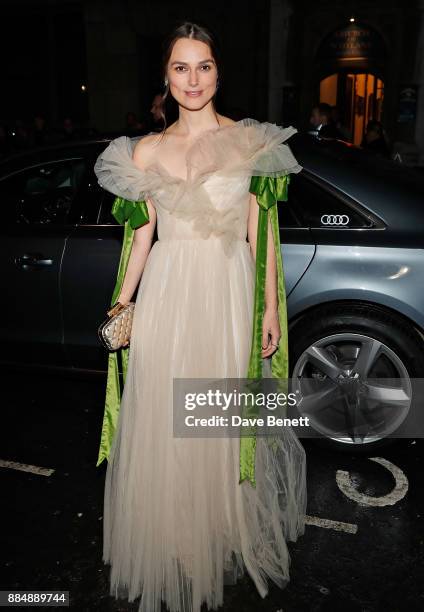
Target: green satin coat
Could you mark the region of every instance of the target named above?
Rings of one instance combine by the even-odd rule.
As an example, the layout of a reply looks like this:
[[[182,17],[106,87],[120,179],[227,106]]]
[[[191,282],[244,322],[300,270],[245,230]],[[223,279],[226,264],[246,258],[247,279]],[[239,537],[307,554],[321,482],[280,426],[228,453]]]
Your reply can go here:
[[[252,176],[249,192],[256,194],[259,210],[257,234],[255,291],[252,340],[248,371],[245,378],[262,379],[262,327],[265,304],[265,286],[267,262],[268,220],[271,226],[276,257],[277,274],[278,312],[281,336],[278,350],[272,355],[271,362],[272,377],[278,379],[279,391],[287,393],[288,365],[288,333],[286,299],[283,264],[280,246],[277,201],[286,201],[290,176],[286,175],[277,178]],[[115,304],[119,296],[125,275],[130,254],[135,230],[149,221],[148,209],[145,201],[135,202],[116,197],[112,209],[112,214],[118,222],[124,226],[124,235],[116,283],[112,296],[111,305]],[[108,368],[105,405],[97,467],[109,456],[118,419],[121,397],[117,352],[110,352],[108,356]],[[240,483],[247,478],[255,487],[256,428],[251,428],[247,434],[240,437]],[[129,353],[129,347],[121,349],[123,381],[125,385]],[[257,414],[255,405],[245,409],[242,416],[253,416]],[[270,438],[267,443],[272,444],[274,439]]]

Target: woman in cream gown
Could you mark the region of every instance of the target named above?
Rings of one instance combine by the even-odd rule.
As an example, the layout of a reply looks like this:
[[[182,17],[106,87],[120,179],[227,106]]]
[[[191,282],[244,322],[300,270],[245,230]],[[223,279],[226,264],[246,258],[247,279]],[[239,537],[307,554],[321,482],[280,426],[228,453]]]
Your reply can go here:
[[[251,344],[255,278],[255,262],[246,238],[249,207],[249,186],[252,175],[282,175],[301,170],[287,145],[282,143],[296,130],[248,118],[201,134],[187,152],[187,180],[174,177],[157,161],[142,171],[133,164],[132,153],[137,140],[124,137],[112,141],[95,164],[100,184],[111,192],[134,202],[149,198],[156,210],[158,239],[152,246],[142,275],[135,306],[128,365],[116,431],[107,466],[104,502],[104,562],[111,564],[110,591],[116,598],[126,596],[131,602],[141,594],[139,612],[160,612],[162,598],[171,612],[199,612],[203,601],[212,610],[223,604],[223,585],[234,582],[247,571],[262,598],[268,593],[268,578],[283,589],[289,581],[290,555],[286,544],[304,533],[306,504],[306,452],[291,429],[283,427],[277,449],[269,447],[264,437],[258,437],[256,452],[256,489],[247,480],[239,484],[239,437],[177,438],[173,436],[173,378],[246,378]]]

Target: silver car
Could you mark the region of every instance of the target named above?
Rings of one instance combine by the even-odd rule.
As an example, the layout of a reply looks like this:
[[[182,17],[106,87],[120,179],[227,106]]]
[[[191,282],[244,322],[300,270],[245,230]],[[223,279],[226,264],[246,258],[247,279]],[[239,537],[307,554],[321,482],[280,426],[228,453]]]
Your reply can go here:
[[[313,429],[325,442],[344,448],[370,449],[390,440],[412,415],[421,415],[419,403],[414,407],[413,381],[424,377],[424,301],[422,280],[424,276],[424,190],[421,175],[390,161],[380,160],[341,143],[319,141],[311,137],[296,135],[289,142],[304,170],[290,179],[289,200],[278,204],[289,318],[290,371],[303,399],[302,410],[309,406]],[[104,140],[58,145],[16,156],[0,163],[0,199],[5,210],[0,240],[4,301],[8,308],[0,326],[0,337],[4,364],[102,373],[107,370],[107,355],[97,338],[97,328],[109,307],[120,256],[123,231],[111,214],[113,196],[100,188],[93,171],[94,161],[110,140]]]
[[[309,416],[315,432],[338,447],[373,449],[397,436],[406,437],[422,433],[420,401],[424,376],[424,231],[424,182],[418,171],[403,167],[394,161],[377,158],[347,144],[299,136],[292,139],[290,144],[305,171],[292,177],[289,189],[289,201],[280,205],[280,222],[290,326],[291,372],[295,387],[301,392],[305,414]]]

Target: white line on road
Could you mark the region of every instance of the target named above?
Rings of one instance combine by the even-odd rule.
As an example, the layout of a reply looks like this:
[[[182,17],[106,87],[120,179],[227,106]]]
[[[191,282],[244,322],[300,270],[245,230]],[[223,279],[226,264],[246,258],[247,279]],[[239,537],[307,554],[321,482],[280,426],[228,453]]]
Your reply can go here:
[[[319,527],[341,531],[348,533],[356,534],[358,530],[358,525],[354,524],[326,519],[321,518],[313,516],[305,515],[305,523],[310,525],[314,525]]]
[[[32,473],[37,475],[46,476],[50,476],[55,470],[53,469],[45,468],[28,464],[25,464],[11,461],[1,460],[0,458],[0,467],[3,467]]]
[[[377,497],[365,495],[356,490],[351,480],[349,472],[341,470],[338,470],[336,474],[336,481],[339,488],[347,497],[353,500],[362,506],[377,506],[381,507],[395,504],[406,495],[409,487],[408,480],[406,476],[402,470],[392,463],[385,459],[380,457],[368,458],[380,464],[391,472],[395,481],[395,485],[393,489],[385,495]]]

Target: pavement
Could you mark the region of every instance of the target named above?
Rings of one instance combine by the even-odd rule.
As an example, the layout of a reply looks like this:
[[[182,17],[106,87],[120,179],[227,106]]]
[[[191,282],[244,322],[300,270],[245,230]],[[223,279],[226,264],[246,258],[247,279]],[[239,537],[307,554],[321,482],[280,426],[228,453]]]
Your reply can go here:
[[[102,506],[106,462],[95,468],[102,420],[105,378],[34,372],[4,373],[0,442],[0,471],[2,520],[0,590],[67,590],[70,595],[70,608],[79,611],[102,612],[137,611],[138,599],[132,603],[109,596],[108,581],[110,568],[102,562]],[[305,534],[289,546],[291,557],[291,581],[283,591],[270,581],[268,595],[262,600],[249,576],[245,575],[235,586],[225,586],[223,612],[378,612],[424,611],[424,586],[423,471],[424,441],[419,439],[398,440],[376,453],[358,455],[351,451],[339,452],[322,447],[312,440],[302,439],[307,453],[308,491],[307,524]]]

